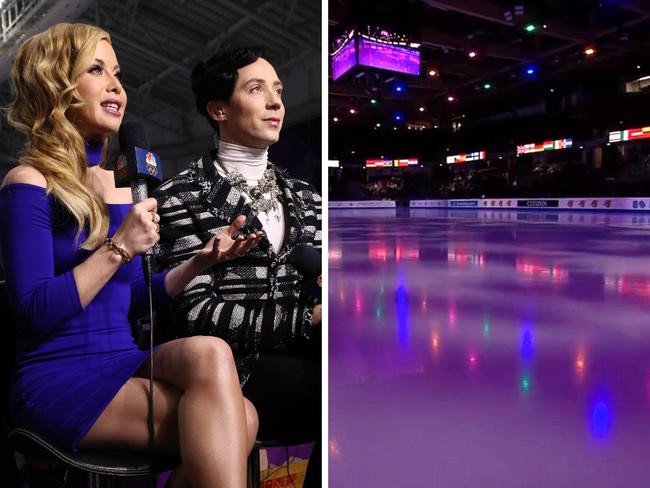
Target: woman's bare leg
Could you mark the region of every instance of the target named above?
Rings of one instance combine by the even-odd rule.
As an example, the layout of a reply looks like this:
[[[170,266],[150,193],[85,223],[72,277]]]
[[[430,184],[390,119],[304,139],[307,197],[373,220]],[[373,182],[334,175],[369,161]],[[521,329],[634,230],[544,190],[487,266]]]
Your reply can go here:
[[[253,404],[246,398],[244,398],[245,407],[246,413],[247,437],[247,452],[250,453],[254,447],[257,436],[258,429],[259,425],[259,421],[257,412]]]
[[[177,436],[185,472],[193,487],[244,487],[246,482],[246,459],[251,441],[253,425],[247,428],[247,409],[251,417],[251,405],[246,406],[240,388],[232,354],[225,342],[212,337],[197,336],[173,341],[160,345],[154,353],[154,373],[156,378],[173,386],[158,382],[154,388],[156,440],[160,450],[165,451]],[[82,442],[83,447],[116,445],[146,448],[148,444],[147,417],[147,381],[143,378],[131,378],[123,387],[97,421]],[[250,422],[256,425],[256,414]],[[146,374],[147,365],[139,373]],[[177,424],[173,420],[177,411]],[[176,432],[173,423],[179,428]]]

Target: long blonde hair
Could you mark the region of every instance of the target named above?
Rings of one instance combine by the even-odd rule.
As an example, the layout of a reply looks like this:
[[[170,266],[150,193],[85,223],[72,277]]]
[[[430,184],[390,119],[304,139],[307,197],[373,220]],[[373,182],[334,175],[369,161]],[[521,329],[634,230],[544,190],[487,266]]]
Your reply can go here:
[[[73,109],[83,106],[84,102],[77,90],[77,82],[80,75],[92,62],[97,44],[101,39],[110,42],[110,35],[96,26],[78,23],[59,23],[27,40],[18,50],[12,67],[11,80],[16,96],[8,110],[7,117],[10,123],[27,136],[25,148],[20,157],[20,163],[37,169],[47,180],[47,191],[64,205],[76,221],[78,236],[84,228],[88,228],[88,235],[81,247],[88,250],[98,247],[106,238],[108,231],[108,209],[102,198],[83,184],[87,170],[85,149],[83,137],[71,120]]]

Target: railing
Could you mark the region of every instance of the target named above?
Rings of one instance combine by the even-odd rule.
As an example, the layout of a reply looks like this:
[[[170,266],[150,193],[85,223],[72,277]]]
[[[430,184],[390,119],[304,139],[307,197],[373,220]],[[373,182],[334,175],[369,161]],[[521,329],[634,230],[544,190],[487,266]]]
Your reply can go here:
[[[17,25],[30,11],[40,0],[6,0],[0,7],[0,43],[5,43],[11,36],[12,31]]]

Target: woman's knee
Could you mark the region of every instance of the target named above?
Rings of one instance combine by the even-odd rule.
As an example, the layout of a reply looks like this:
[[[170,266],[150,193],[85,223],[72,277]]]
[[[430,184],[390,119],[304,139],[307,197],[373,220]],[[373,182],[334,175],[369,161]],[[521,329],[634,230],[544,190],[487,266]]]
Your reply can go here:
[[[187,338],[184,347],[184,363],[186,364],[191,376],[191,380],[200,382],[207,381],[211,382],[217,377],[223,375],[231,375],[236,374],[236,368],[231,348],[226,342],[219,338],[208,336],[196,336]]]

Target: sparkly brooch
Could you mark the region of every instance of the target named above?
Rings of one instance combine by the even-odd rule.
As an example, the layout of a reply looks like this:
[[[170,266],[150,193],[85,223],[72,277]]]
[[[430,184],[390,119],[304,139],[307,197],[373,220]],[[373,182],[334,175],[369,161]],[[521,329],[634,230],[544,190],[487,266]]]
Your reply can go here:
[[[279,208],[279,199],[281,191],[277,183],[275,172],[271,167],[267,167],[257,185],[253,187],[248,185],[244,176],[239,172],[235,170],[227,171],[221,163],[217,160],[218,164],[224,169],[225,173],[224,179],[233,187],[250,197],[251,201],[250,206],[258,212],[262,211],[268,213],[272,210],[277,212]],[[280,220],[279,215],[275,215],[276,221]]]

